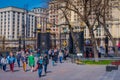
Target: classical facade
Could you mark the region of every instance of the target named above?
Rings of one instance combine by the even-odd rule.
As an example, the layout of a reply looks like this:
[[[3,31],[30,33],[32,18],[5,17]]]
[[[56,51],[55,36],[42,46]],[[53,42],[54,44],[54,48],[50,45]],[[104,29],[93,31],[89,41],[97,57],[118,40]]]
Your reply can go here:
[[[109,24],[110,29],[111,27],[110,31],[113,36],[113,37],[116,41],[116,44],[117,46],[120,40],[120,31],[119,33],[120,29],[120,1],[118,0],[111,0],[110,6],[111,5],[112,6],[111,9],[111,18],[112,16],[111,24]]]
[[[58,2],[57,4],[56,0],[51,0],[53,1],[49,2],[49,22],[52,24],[51,29],[51,33],[52,47],[54,48],[59,46],[59,40],[60,42],[59,38],[59,34],[58,21],[58,8],[57,10],[58,6]]]
[[[49,23],[48,20],[48,9],[46,8],[35,8],[30,11],[33,11],[35,13],[36,21],[36,26],[40,28],[42,33],[46,32],[47,24]]]
[[[23,41],[22,41],[23,39],[27,41],[28,39],[28,42],[26,42],[26,45],[30,43],[29,42],[28,38],[30,38],[34,37],[34,33],[33,33],[35,29],[35,14],[33,12],[27,11],[24,9],[13,7],[8,7],[4,8],[1,8],[0,11],[0,35],[1,37],[5,37],[5,47],[18,47],[19,45],[19,40],[21,37],[21,46],[23,46]],[[31,42],[30,44],[35,44]],[[2,43],[2,38],[1,41]]]
[[[39,7],[40,8],[35,8],[31,10],[35,13],[36,21],[36,27],[37,25],[36,32],[37,32],[36,35],[37,41],[37,45],[36,43],[37,48],[44,50],[47,49],[48,50],[51,46],[50,32],[50,24],[48,18],[48,9],[47,8],[43,8]]]

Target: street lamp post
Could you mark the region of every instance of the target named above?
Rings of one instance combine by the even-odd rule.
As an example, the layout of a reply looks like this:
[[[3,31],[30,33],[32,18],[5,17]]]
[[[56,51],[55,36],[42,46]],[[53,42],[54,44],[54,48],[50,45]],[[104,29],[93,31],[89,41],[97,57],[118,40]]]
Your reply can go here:
[[[81,21],[80,26],[79,39],[79,44],[80,52],[83,56],[84,52],[84,31],[85,25],[83,21],[82,23]]]
[[[64,40],[63,44],[66,49],[67,43],[66,35],[67,35],[68,30],[67,27],[64,31]]]
[[[51,45],[50,35],[51,29],[50,30],[51,24],[49,23],[47,23],[46,34],[46,40],[47,38],[46,42],[47,46],[46,45],[47,50],[49,50]]]
[[[19,52],[21,49],[21,36],[19,36]]]
[[[105,41],[105,48],[106,56],[108,56],[108,36],[106,34]]]
[[[69,43],[69,53],[73,54],[74,52],[73,48],[74,50],[73,46],[74,48],[73,44],[73,40],[71,31],[69,31],[69,37],[68,41],[69,39],[68,45]],[[70,23],[71,27],[73,27],[73,23]]]
[[[54,31],[54,48],[56,48],[56,33]],[[55,26],[56,28],[55,23],[55,18],[53,24],[53,25],[55,29],[56,32],[56,29]]]
[[[69,53],[74,53],[73,50],[73,41],[71,32],[69,32]]]
[[[79,39],[80,45],[79,43],[80,53],[82,53],[83,55],[84,51],[84,29],[82,27],[79,34]]]
[[[3,47],[2,46],[4,52],[5,48],[5,36],[3,36],[3,45],[2,43]]]
[[[23,41],[22,39],[23,44],[23,48],[25,52],[25,43],[26,45],[25,40],[26,34],[24,33],[26,33],[25,29],[26,29],[24,22],[22,25],[23,27],[23,31],[22,35]]]
[[[61,26],[60,28],[60,50],[61,48]]]
[[[37,47],[37,32],[36,27],[33,33],[34,35],[34,49],[38,48]]]
[[[37,27],[37,48],[40,49],[40,45],[41,39],[40,40],[41,36],[41,34],[40,31],[41,33],[41,28],[39,27]]]
[[[54,32],[54,48],[56,48],[56,34]]]

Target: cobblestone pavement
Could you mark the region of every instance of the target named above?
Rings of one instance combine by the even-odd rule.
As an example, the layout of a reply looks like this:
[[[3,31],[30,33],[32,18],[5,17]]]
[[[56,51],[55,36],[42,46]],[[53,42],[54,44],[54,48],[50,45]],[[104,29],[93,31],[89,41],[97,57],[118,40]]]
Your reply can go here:
[[[105,67],[105,65],[78,65],[70,62],[58,63],[53,67],[51,64],[51,60],[50,63],[48,67],[48,72],[46,76],[44,76],[44,72],[43,71],[43,76],[40,78],[38,78],[37,71],[35,72],[31,72],[29,69],[31,68],[27,67],[28,71],[26,72],[23,71],[22,67],[20,68],[17,67],[17,65],[15,65],[15,72],[13,72],[9,71],[9,67],[8,65],[7,72],[2,72],[4,71],[0,70],[0,80],[100,80],[103,75],[106,74]]]

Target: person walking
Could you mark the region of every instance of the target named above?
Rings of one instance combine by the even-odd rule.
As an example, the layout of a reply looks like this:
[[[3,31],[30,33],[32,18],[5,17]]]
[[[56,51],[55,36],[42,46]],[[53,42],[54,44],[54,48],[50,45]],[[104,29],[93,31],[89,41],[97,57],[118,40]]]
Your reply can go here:
[[[37,56],[38,58],[42,55],[40,53],[40,49],[38,49],[37,52]]]
[[[62,63],[63,55],[63,53],[60,49],[59,54],[60,55],[58,55],[60,63]]]
[[[23,66],[23,69],[26,73],[26,68],[27,64],[26,66],[27,62],[27,58],[25,54],[23,54],[21,58]]]
[[[1,53],[0,54],[0,69],[2,69],[2,65],[1,60],[3,57]]]
[[[40,78],[42,74],[43,64],[43,59],[41,55],[37,62],[37,67],[38,65],[37,70],[38,68],[38,74],[39,78]]]
[[[49,59],[51,59],[52,55],[52,50],[50,48],[48,52]]]
[[[47,71],[47,67],[49,63],[49,59],[47,55],[48,54],[44,54],[43,60],[44,70],[46,76]]]
[[[21,56],[21,52],[19,50],[19,53],[18,51],[16,55],[18,67],[20,68],[20,62]]]
[[[55,55],[53,51],[52,54],[52,66],[55,66]]]
[[[35,60],[32,52],[29,57],[28,55],[29,66],[31,67],[31,72],[33,72],[33,69],[35,64]]]
[[[3,71],[6,71],[7,59],[5,55],[1,60],[2,68],[3,66]]]
[[[8,61],[10,68],[11,71],[14,72],[14,68],[15,58],[12,52],[10,52],[10,58],[9,56]]]
[[[64,51],[64,59],[65,61],[68,56],[69,51],[66,49]]]
[[[54,50],[54,51],[55,63],[57,63],[58,59],[58,51],[56,47]]]

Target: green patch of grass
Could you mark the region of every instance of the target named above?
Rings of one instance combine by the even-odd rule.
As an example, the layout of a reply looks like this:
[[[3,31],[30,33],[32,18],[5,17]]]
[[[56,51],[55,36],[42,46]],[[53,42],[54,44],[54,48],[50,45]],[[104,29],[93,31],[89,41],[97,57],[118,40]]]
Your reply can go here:
[[[111,64],[111,62],[115,61],[113,60],[101,60],[97,62],[96,62],[93,60],[86,60],[82,61],[83,64],[87,64],[96,65],[106,65]]]

